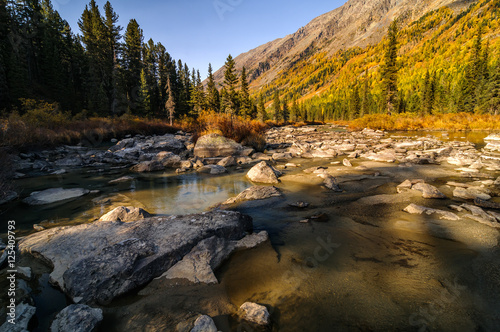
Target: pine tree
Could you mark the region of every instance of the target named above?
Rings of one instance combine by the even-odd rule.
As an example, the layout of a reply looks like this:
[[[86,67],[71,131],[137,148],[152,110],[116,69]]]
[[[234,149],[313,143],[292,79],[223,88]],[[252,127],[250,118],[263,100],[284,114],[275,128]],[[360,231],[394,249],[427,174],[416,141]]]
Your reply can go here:
[[[236,87],[238,82],[238,78],[236,74],[235,64],[234,60],[230,54],[226,60],[225,64],[224,81],[224,86],[227,96],[226,112],[230,113],[232,115],[238,114],[238,97],[236,91]]]
[[[127,27],[125,34],[125,42],[123,54],[123,58],[125,75],[125,81],[128,103],[128,112],[134,114],[138,113],[140,105],[140,87],[142,67],[142,53],[143,33],[135,19],[131,19]]]
[[[498,115],[500,110],[500,60],[497,60],[495,64],[492,69],[488,82],[486,92],[487,99],[486,97],[485,107],[490,114]]]
[[[356,82],[355,81],[354,85],[351,90],[350,97],[349,108],[350,108],[349,112],[349,116],[351,120],[356,118],[359,117],[361,106],[361,99],[360,99],[358,83]]]
[[[282,111],[280,99],[278,90],[275,90],[273,100],[274,118],[275,121],[279,121],[282,120]]]
[[[428,115],[432,114],[433,109],[435,100],[435,73],[431,74],[427,69],[424,79],[422,91],[421,108],[421,115]]]
[[[257,117],[259,121],[263,122],[266,120],[267,114],[266,116],[266,111],[264,99],[262,93],[259,96],[259,100],[257,108]]]
[[[295,97],[292,102],[292,105],[290,113],[290,121],[293,122],[297,122],[300,114],[300,110],[298,104],[297,105],[297,100]]]
[[[397,86],[398,73],[397,62],[398,45],[397,36],[398,33],[397,20],[394,20],[390,25],[388,29],[388,39],[384,56],[384,63],[382,71],[383,85],[384,96],[386,109],[388,113],[393,113],[398,93]]]
[[[289,118],[289,110],[288,103],[286,98],[285,96],[283,100],[282,113],[282,118],[285,123],[288,122]]]
[[[209,111],[216,112],[220,112],[220,96],[218,90],[217,90],[213,75],[212,68],[211,64],[209,62],[208,72],[207,93],[207,108]]]
[[[360,107],[360,112],[359,116],[362,117],[365,115],[370,113],[370,90],[369,85],[368,66],[365,70],[365,76],[363,84],[362,95]]]
[[[167,98],[168,98],[165,104],[165,109],[167,110],[170,123],[171,127],[173,124],[173,120],[175,113],[175,102],[170,80],[170,77],[167,77],[166,90]]]
[[[242,69],[240,80],[240,111],[241,115],[247,117],[247,118],[251,118],[252,110],[253,107],[249,91],[249,85],[247,79],[246,69],[244,66]]]

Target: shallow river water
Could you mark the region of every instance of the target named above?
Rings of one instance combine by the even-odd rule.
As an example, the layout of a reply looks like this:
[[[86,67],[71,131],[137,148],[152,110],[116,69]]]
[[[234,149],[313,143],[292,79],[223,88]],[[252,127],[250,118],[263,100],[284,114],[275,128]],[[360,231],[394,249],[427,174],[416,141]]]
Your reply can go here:
[[[354,166],[367,166],[364,170],[349,169],[333,163],[344,158],[323,160],[294,160],[300,167],[286,170],[279,187],[285,197],[242,204],[236,209],[253,217],[255,230],[267,230],[271,241],[254,249],[235,253],[217,272],[218,285],[191,285],[181,280],[155,280],[141,290],[118,299],[104,308],[105,319],[101,331],[165,331],[179,329],[178,323],[196,313],[212,315],[220,331],[256,331],[255,327],[238,322],[234,314],[242,303],[249,301],[266,305],[271,313],[273,331],[498,331],[500,324],[500,256],[498,248],[499,230],[469,220],[429,222],[425,216],[407,214],[402,211],[409,203],[441,208],[454,203],[448,199],[438,201],[422,199],[419,195],[376,204],[363,199],[373,196],[396,194],[396,186],[407,178],[422,178],[435,185],[450,198],[452,190],[444,184],[450,180],[461,181],[451,166],[421,165],[403,167],[393,164],[354,160]],[[119,204],[142,207],[150,213],[163,215],[198,213],[241,192],[252,185],[245,177],[248,168],[239,170],[231,169],[229,174],[218,176],[190,173],[178,175],[173,172],[135,175],[132,182],[109,186],[108,181],[130,174],[124,169],[96,172],[86,169],[62,175],[19,180],[15,184],[24,190],[21,196],[26,196],[32,191],[56,187],[80,187],[101,192],[61,205],[29,207],[19,201],[2,207],[2,220],[16,220],[19,236],[33,232],[32,224],[41,224],[49,227],[92,222]],[[46,331],[54,315],[68,303],[64,295],[48,284],[48,269],[41,266],[35,272],[39,278],[28,285],[35,290],[38,324],[33,330]],[[343,192],[337,193],[301,179],[302,170],[312,166],[325,166],[335,169]],[[311,204],[307,209],[291,208],[289,204],[297,201],[305,201]],[[323,214],[321,219],[307,223],[299,222],[311,216]],[[430,133],[392,133],[405,136],[426,135]],[[472,137],[451,135],[442,139],[467,139]],[[480,145],[486,134],[475,137]],[[0,234],[5,232],[4,222]]]

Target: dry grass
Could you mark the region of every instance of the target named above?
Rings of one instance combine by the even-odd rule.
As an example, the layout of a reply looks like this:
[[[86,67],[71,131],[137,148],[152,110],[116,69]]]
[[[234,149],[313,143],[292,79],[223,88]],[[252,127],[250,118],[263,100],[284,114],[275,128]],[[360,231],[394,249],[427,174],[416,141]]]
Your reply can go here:
[[[446,130],[451,131],[474,130],[500,130],[500,116],[490,115],[478,115],[466,113],[441,114],[422,117],[417,116],[413,114],[404,113],[391,115],[381,114],[367,115],[361,118],[352,121],[348,123],[349,129],[354,130],[360,130],[366,128],[386,130],[408,131],[411,130]]]
[[[256,150],[260,151],[263,149],[265,144],[264,131],[268,128],[266,124],[256,120],[250,120],[236,116],[231,117],[229,114],[221,114],[210,112],[204,112],[195,120],[191,119],[187,119],[183,121],[181,126],[186,130],[195,134],[195,140],[201,136],[212,133],[217,133],[240,143],[254,147]]]
[[[95,145],[114,137],[120,138],[128,134],[141,134],[145,135],[173,133],[180,129],[180,127],[171,127],[167,122],[159,120],[151,120],[135,118],[93,118],[82,120],[72,120],[70,117],[63,120],[54,121],[46,120],[38,122],[28,119],[24,116],[21,117],[14,113],[8,119],[0,120],[0,146],[9,147],[19,150],[23,150],[35,148],[45,148],[65,144],[90,143]]]

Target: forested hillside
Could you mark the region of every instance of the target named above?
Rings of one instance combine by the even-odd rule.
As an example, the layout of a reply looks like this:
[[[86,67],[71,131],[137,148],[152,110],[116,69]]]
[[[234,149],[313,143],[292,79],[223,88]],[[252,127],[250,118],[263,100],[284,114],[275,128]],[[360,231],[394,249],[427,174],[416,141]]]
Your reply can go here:
[[[420,115],[456,112],[468,112],[496,114],[500,106],[499,92],[500,82],[500,51],[499,28],[500,0],[484,0],[473,4],[466,10],[458,12],[446,7],[430,12],[397,33],[396,85],[397,93],[393,112],[409,112]],[[386,36],[380,43],[364,48],[352,48],[338,51],[332,58],[325,52],[313,52],[280,73],[277,79],[252,93],[262,95],[269,104],[275,99],[276,92],[296,110],[291,116],[311,120],[350,119],[367,114],[384,113],[388,112],[385,70],[389,41]]]

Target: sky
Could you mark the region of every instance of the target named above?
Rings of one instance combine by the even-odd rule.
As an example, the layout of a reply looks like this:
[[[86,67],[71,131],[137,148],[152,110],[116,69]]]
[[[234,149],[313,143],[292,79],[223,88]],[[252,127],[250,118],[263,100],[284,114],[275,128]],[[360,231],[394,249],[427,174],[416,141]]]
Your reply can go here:
[[[341,6],[346,0],[178,0],[110,0],[113,9],[119,16],[119,25],[123,27],[123,34],[130,19],[135,18],[144,32],[145,43],[151,38],[156,42],[161,42],[174,59],[180,59],[191,68],[199,69],[203,80],[206,76],[209,62],[215,71],[223,66],[229,53],[234,57],[272,40],[293,33],[316,17]],[[52,0],[53,6],[70,25],[74,33],[80,33],[77,23],[86,5],[91,0]],[[102,15],[106,0],[96,0]]]

